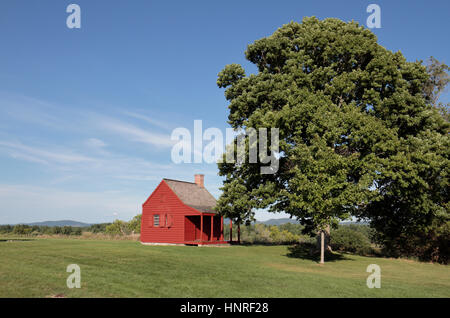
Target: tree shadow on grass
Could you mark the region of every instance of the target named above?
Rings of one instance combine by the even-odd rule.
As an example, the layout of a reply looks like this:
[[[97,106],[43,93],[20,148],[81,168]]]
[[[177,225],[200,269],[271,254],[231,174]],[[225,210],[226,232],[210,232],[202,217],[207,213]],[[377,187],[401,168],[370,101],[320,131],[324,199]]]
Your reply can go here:
[[[287,243],[283,244],[270,242],[258,241],[254,241],[256,242],[243,242],[239,243],[235,242],[230,243],[231,245],[246,246],[274,246],[291,245]]]
[[[35,241],[35,239],[14,239],[2,238],[1,240],[0,238],[0,242],[15,242],[30,241]]]
[[[285,256],[292,258],[296,258],[310,260],[320,262],[320,251],[316,250],[316,245],[312,243],[301,243],[288,247],[288,252]],[[341,254],[332,252],[327,250],[325,253],[325,262],[332,262],[346,260],[352,260]]]

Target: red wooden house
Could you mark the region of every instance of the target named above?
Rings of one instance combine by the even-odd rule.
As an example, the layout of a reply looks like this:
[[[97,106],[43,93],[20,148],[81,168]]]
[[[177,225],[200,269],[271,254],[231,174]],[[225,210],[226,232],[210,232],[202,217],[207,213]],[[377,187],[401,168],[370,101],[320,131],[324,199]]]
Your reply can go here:
[[[195,183],[168,179],[163,179],[147,200],[143,205],[140,240],[144,244],[179,244],[192,245],[223,244],[227,243],[223,237],[223,218],[215,213],[214,209],[216,204],[216,199],[204,188],[204,175],[195,175]]]

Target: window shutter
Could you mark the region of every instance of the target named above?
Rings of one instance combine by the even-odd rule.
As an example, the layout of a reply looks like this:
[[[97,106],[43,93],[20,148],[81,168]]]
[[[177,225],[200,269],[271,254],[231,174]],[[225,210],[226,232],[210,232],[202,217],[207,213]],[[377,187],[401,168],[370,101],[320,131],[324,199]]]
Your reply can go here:
[[[148,227],[153,227],[153,215],[149,215],[148,218]]]
[[[163,227],[167,227],[167,214],[163,214],[161,215],[162,219],[160,221],[160,226]]]
[[[173,226],[173,217],[170,213],[168,216],[168,226],[169,228]]]

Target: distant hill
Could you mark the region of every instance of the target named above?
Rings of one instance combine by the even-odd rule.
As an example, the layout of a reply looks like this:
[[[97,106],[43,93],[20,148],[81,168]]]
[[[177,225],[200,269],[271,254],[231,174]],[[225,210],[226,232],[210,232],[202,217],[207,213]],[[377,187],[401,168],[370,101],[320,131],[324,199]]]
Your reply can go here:
[[[68,220],[61,220],[59,221],[47,221],[30,223],[26,223],[26,225],[35,226],[46,226],[53,227],[58,226],[62,227],[63,226],[82,227],[88,227],[92,225],[90,224],[76,221]]]
[[[259,223],[267,225],[281,225],[287,223],[299,224],[299,222],[297,220],[289,218],[280,218],[278,219],[271,219],[264,221],[258,221],[255,223]]]
[[[294,219],[286,218],[281,218],[279,219],[271,219],[264,221],[256,221],[256,223],[268,225],[282,225],[280,224],[290,223],[299,224],[299,222]],[[225,219],[224,217],[224,224],[229,224],[229,219]]]
[[[344,221],[339,223],[341,224],[339,225],[348,225],[352,224],[363,225],[369,225],[370,223],[366,221],[359,221],[361,222],[353,221]]]
[[[297,220],[288,218],[281,218],[279,219],[270,219],[266,221],[257,222],[255,223],[260,223],[268,225],[281,225],[287,223],[299,224],[299,222]],[[358,222],[356,221],[344,221],[339,223],[342,225],[348,225],[352,224],[363,225],[369,225],[369,222],[363,221]]]

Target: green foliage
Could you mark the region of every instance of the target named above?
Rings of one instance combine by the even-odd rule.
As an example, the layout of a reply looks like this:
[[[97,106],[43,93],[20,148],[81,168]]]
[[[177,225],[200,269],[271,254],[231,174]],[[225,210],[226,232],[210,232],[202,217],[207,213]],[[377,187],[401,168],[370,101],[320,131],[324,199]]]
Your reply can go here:
[[[241,79],[245,77],[245,72],[241,65],[235,64],[230,64],[225,67],[223,71],[221,71],[218,75],[217,85],[220,87],[226,87]]]
[[[15,235],[24,235],[28,236],[31,235],[33,236],[46,234],[47,235],[59,234],[60,235],[82,235],[82,229],[78,227],[64,226],[65,227],[56,226],[52,227],[46,226],[39,226],[35,225],[31,226],[22,224],[19,224],[14,226],[6,225],[0,226],[0,233],[6,234],[11,233]]]
[[[340,226],[339,228],[331,231],[330,245],[334,251],[339,251],[352,253],[362,255],[368,255],[373,254],[370,239],[361,231],[354,227],[348,226]]]
[[[302,234],[303,225],[288,223],[280,225],[274,225],[270,226],[258,223],[241,227],[241,237],[243,243],[258,244],[289,244],[308,241],[308,242],[312,241],[310,237]],[[228,240],[229,236],[229,227],[225,226],[224,229],[224,238]],[[233,231],[234,235],[237,231],[237,226],[233,225]]]
[[[352,223],[348,224],[342,224],[337,227],[337,229],[344,227],[354,231],[360,232],[362,234],[366,237],[367,237],[370,242],[375,243],[375,239],[376,231],[368,225],[364,224]]]
[[[0,234],[28,235],[26,236],[33,235],[33,236],[40,235],[64,235],[68,236],[73,235],[80,236],[83,232],[100,233],[105,233],[113,235],[127,235],[133,233],[140,233],[141,221],[141,214],[137,215],[131,220],[127,222],[116,220],[113,224],[109,223],[94,224],[86,228],[67,226],[38,226],[36,225],[32,226],[21,224],[13,226],[11,225],[0,225]]]
[[[119,236],[128,235],[134,233],[140,233],[141,225],[141,219],[142,215],[140,214],[136,215],[133,219],[128,222],[123,221],[119,220],[115,220],[112,224],[107,225],[105,229],[105,233],[111,235],[121,235]]]
[[[426,68],[429,75],[429,78],[424,88],[424,93],[426,98],[433,106],[438,107],[439,105],[438,101],[441,94],[449,83],[450,79],[448,72],[450,68],[445,64],[438,61],[438,60],[431,56],[427,62]]]
[[[297,218],[309,233],[353,216],[369,219],[373,227],[382,234],[385,242],[404,236],[417,237],[433,231],[435,224],[444,225],[449,215],[448,205],[450,137],[447,133],[449,125],[433,106],[425,91],[430,83],[430,75],[422,62],[408,62],[400,52],[393,53],[377,43],[376,36],[369,30],[354,22],[346,23],[337,19],[319,20],[313,17],[304,19],[301,24],[292,22],[275,31],[273,35],[256,41],[248,46],[245,57],[258,67],[258,73],[246,76],[243,68],[235,64],[227,66],[219,73],[217,85],[225,88],[225,96],[229,103],[229,123],[234,129],[259,128],[279,128],[280,136],[279,169],[274,175],[262,175],[260,171],[261,163],[219,163],[219,174],[225,177],[223,199],[218,200],[229,210],[234,210],[232,198],[246,196],[245,202],[239,202],[235,212],[263,208],[276,212],[283,211]],[[249,142],[247,137],[245,146],[248,153]],[[236,148],[236,142],[228,148]]]
[[[15,226],[14,225],[13,234],[20,235],[30,235],[32,233],[32,229],[31,227],[27,225],[20,224]]]
[[[415,258],[424,261],[430,261],[448,264],[450,255],[450,221],[438,223],[438,220],[434,220],[433,225],[425,232],[403,233],[397,236],[390,235],[390,233],[376,232],[375,239],[383,248],[383,254],[392,257],[398,257],[405,256]]]
[[[442,63],[433,57],[430,57],[427,62],[426,68],[429,75],[429,79],[426,84],[424,89],[424,93],[426,98],[440,113],[448,123],[450,120],[450,113],[449,109],[450,103],[444,103],[439,101],[440,96],[447,86],[450,80],[448,72],[450,68],[446,64]]]
[[[130,229],[129,231],[128,223],[120,220],[115,220],[114,222],[106,227],[106,231],[105,232],[106,234],[115,235],[127,235],[131,233]]]
[[[135,233],[140,233],[141,229],[141,222],[142,214],[140,214],[133,217],[133,219],[128,222],[128,230]]]
[[[223,187],[221,188],[222,194],[219,199],[216,206],[216,212],[225,217],[233,220],[233,222],[239,224],[239,225],[244,223],[249,224],[254,220],[254,213],[252,209],[254,205],[249,189],[246,185],[246,182],[240,178],[232,178],[229,182],[225,182]]]
[[[271,226],[270,229],[270,237],[274,243],[294,243],[299,241],[300,240],[300,236],[292,233],[286,230],[284,230],[280,231],[278,226]]]
[[[0,225],[0,234],[5,234],[12,233],[14,228],[14,226],[10,225]]]
[[[70,235],[72,232],[72,227],[67,226],[63,226],[61,229],[61,234],[66,235]]]
[[[94,224],[90,226],[87,228],[86,229],[87,232],[98,233],[105,233],[106,231],[106,227],[112,223],[100,223],[98,224]]]

